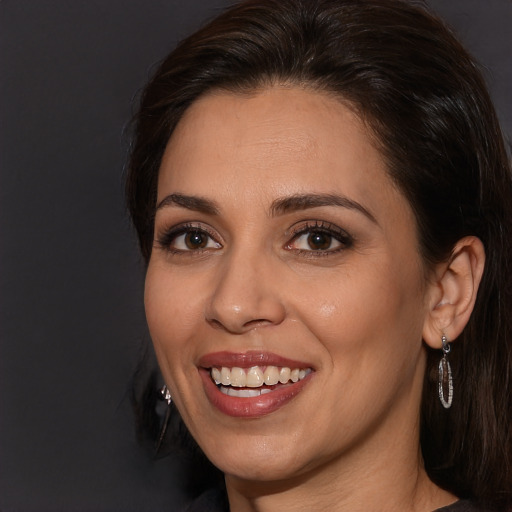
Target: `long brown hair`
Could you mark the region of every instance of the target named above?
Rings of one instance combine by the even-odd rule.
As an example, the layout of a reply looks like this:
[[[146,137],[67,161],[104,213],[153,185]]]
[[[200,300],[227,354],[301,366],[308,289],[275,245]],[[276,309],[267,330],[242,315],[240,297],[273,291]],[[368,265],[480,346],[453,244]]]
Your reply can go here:
[[[158,172],[165,146],[185,110],[199,97],[214,88],[244,93],[279,82],[331,93],[351,105],[373,133],[393,179],[415,211],[421,252],[427,266],[448,259],[456,242],[465,235],[475,235],[483,241],[488,259],[473,315],[450,355],[455,380],[453,406],[447,411],[438,402],[435,380],[439,354],[429,350],[422,408],[421,444],[427,472],[433,481],[463,498],[505,500],[510,496],[512,481],[512,440],[510,422],[512,418],[512,269],[512,177],[499,123],[478,67],[450,30],[433,14],[402,0],[250,0],[233,7],[181,43],[162,63],[144,91],[136,118],[127,184],[127,200],[145,260],[150,260]]]

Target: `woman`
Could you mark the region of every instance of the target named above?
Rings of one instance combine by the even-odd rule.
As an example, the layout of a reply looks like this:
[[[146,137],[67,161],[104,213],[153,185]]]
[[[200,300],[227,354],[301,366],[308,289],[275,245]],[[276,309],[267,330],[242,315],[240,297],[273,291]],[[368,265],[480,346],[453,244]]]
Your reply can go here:
[[[147,267],[145,303],[149,328],[165,386],[164,392],[209,460],[224,473],[230,511],[301,510],[429,511],[506,510],[511,488],[510,382],[511,356],[511,273],[509,268],[512,186],[510,168],[496,116],[476,65],[450,32],[433,15],[399,0],[258,0],[239,3],[182,43],[162,64],[144,91],[137,119],[127,187],[129,205]],[[196,502],[194,510],[227,510],[221,494],[207,493]]]

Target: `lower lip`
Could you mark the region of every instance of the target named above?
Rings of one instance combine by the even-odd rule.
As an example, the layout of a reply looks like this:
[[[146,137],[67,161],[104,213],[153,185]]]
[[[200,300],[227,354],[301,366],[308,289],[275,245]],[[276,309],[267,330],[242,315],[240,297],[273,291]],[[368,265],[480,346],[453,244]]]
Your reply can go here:
[[[223,394],[211,378],[208,370],[201,368],[199,372],[202,379],[207,398],[218,410],[227,415],[235,417],[255,418],[269,414],[279,409],[290,401],[301,392],[310,380],[312,373],[296,383],[291,384],[277,388],[269,393],[264,394],[256,397],[234,397]]]

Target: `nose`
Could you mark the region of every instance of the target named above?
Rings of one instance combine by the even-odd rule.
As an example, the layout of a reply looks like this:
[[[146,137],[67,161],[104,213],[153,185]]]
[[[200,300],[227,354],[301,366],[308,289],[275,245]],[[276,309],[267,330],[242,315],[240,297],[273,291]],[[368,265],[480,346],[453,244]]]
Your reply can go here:
[[[247,254],[234,254],[222,262],[222,267],[216,276],[216,283],[206,310],[206,320],[215,327],[221,328],[233,334],[242,334],[255,328],[280,324],[285,319],[285,307],[281,296],[276,263],[260,257],[249,258]]]

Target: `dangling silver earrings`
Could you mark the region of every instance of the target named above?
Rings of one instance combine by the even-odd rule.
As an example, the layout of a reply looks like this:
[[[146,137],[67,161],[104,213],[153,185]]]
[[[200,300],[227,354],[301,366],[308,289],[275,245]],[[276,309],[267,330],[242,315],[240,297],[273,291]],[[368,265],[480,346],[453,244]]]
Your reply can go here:
[[[165,437],[166,432],[168,423],[170,419],[172,398],[170,391],[166,385],[163,385],[158,392],[159,394],[159,398],[167,402],[167,406],[165,415],[160,432],[155,448],[155,455],[158,453]]]
[[[166,401],[167,401],[167,405],[170,405],[172,401],[172,399],[170,391],[165,384],[163,386],[160,390],[160,394],[162,399]]]
[[[449,362],[447,356],[451,349],[451,347],[447,340],[446,336],[442,334],[442,347],[443,355],[439,363],[438,388],[439,398],[443,407],[447,409],[451,407],[453,399],[453,384],[451,367]],[[446,391],[448,395],[446,398]]]

